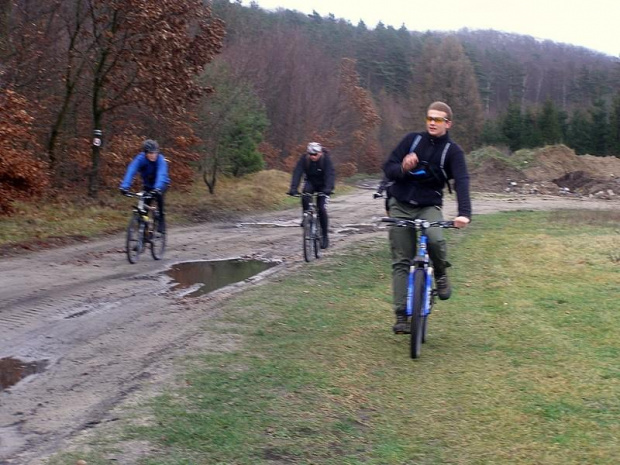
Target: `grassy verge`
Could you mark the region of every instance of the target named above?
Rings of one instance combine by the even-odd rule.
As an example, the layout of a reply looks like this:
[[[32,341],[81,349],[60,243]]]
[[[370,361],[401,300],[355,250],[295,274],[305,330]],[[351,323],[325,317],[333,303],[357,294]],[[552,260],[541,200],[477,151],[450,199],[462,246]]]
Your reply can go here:
[[[388,250],[384,240],[371,241],[350,250],[328,256],[277,282],[250,289],[226,304],[223,317],[205,330],[205,338],[228,337],[243,341],[232,350],[187,357],[187,370],[176,385],[135,411],[136,422],[121,433],[122,440],[70,456],[72,460],[82,457],[90,464],[109,463],[110,454],[119,454],[127,444],[149,444],[148,452],[136,462],[143,465],[226,464],[616,464],[620,453],[620,381],[617,301],[620,289],[618,213],[563,212],[559,213],[506,213],[479,217],[466,232],[449,231],[454,291],[452,300],[439,303],[430,320],[429,336],[419,360],[408,359],[408,338],[389,333],[392,322]],[[53,464],[70,463],[66,454],[53,460]]]
[[[70,199],[33,203],[16,203],[17,213],[0,221],[0,247],[13,244],[39,242],[76,238],[84,239],[122,231],[126,226],[134,200],[119,196],[115,189],[113,192],[103,192],[99,201],[82,199],[76,194]],[[242,178],[222,178],[218,180],[215,193],[211,195],[202,181],[197,180],[189,191],[183,192],[172,189],[166,196],[169,225],[179,225],[207,221],[257,211],[264,211],[290,207],[299,204],[299,200],[285,195],[288,190],[291,174],[268,169]],[[344,184],[339,184],[337,190],[339,194],[346,193],[349,188]]]

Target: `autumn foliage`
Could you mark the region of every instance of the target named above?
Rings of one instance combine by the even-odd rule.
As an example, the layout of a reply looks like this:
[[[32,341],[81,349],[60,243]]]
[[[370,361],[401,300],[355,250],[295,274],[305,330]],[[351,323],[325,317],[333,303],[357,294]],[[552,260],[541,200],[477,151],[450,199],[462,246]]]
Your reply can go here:
[[[10,214],[14,209],[14,201],[18,199],[29,199],[41,193],[48,184],[47,172],[45,164],[34,157],[37,147],[30,129],[33,119],[26,110],[26,100],[13,91],[6,89],[0,89],[0,214]]]
[[[90,197],[97,197],[99,190],[116,187],[129,160],[140,150],[142,139],[155,138],[174,162],[173,181],[185,185],[193,178],[191,163],[197,159],[194,146],[198,141],[192,130],[193,110],[201,95],[212,91],[211,86],[199,84],[197,77],[220,50],[224,34],[224,23],[212,15],[210,7],[201,0],[51,0],[47,2],[29,2],[16,0],[0,11],[8,27],[3,34],[1,62],[6,65],[6,81],[18,83],[22,96],[29,102],[37,102],[37,112],[32,112],[28,127],[41,159],[47,162],[52,183],[55,187],[64,189],[87,188]],[[94,129],[103,131],[103,147],[91,144]]]

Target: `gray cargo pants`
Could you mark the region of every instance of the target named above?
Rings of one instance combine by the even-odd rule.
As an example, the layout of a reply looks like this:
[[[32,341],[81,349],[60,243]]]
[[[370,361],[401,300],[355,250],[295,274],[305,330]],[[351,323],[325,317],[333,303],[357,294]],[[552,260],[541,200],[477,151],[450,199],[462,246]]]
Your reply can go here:
[[[410,261],[414,258],[416,250],[416,233],[412,228],[398,227],[390,227],[389,236],[392,258],[392,273],[393,307],[396,314],[404,314],[406,309],[407,287],[407,280],[409,271]],[[411,220],[421,218],[430,221],[438,221],[443,220],[441,208],[436,206],[426,207],[418,207],[397,201],[393,198],[389,198],[389,213],[391,217]],[[441,228],[430,228],[427,230],[429,255],[435,270],[435,276],[440,276],[446,273],[446,269],[452,265],[447,261],[447,246]]]

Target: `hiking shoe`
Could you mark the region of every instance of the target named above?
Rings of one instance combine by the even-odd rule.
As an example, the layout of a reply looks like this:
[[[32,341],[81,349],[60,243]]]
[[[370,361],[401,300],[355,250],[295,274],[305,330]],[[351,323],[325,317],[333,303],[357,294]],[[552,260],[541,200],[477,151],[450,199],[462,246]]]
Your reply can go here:
[[[450,298],[451,294],[451,287],[446,274],[435,279],[435,282],[437,290],[438,297],[442,300],[446,300]]]
[[[327,235],[323,235],[322,238],[320,245],[320,248],[323,249],[327,249],[329,246],[329,240]]]
[[[406,316],[401,314],[396,314],[396,321],[392,328],[395,334],[410,334],[410,325],[408,321]]]

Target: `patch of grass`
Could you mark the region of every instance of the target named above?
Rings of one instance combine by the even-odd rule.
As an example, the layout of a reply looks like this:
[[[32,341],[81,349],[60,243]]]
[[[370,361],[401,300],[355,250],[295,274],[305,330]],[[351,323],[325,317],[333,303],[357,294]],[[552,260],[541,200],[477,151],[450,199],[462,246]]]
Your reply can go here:
[[[53,238],[89,238],[122,231],[126,227],[134,200],[122,197],[115,190],[111,192],[102,192],[99,200],[93,201],[81,198],[75,193],[70,200],[66,197],[52,201],[29,203],[17,202],[15,214],[0,221],[0,246],[31,241],[44,241]],[[265,211],[292,207],[299,204],[299,199],[286,196],[292,174],[274,170],[266,170],[241,178],[231,178],[221,177],[218,181],[214,195],[210,194],[202,180],[196,180],[188,191],[179,191],[172,187],[166,195],[166,208],[169,225],[179,225],[220,219],[255,211]],[[352,189],[344,184],[338,184],[336,193],[341,194]]]
[[[484,163],[485,160],[493,159],[498,161],[506,166],[519,170],[531,167],[533,162],[535,161],[535,150],[523,149],[513,153],[511,152],[505,152],[493,146],[486,146],[479,149],[475,150],[468,154],[468,160],[472,167],[477,167]]]
[[[47,239],[57,237],[92,237],[120,230],[126,223],[128,216],[125,210],[92,204],[63,203],[46,203],[34,204],[16,203],[16,213],[12,216],[3,218],[0,222],[0,245],[25,241]]]
[[[620,386],[617,296],[620,290],[620,272],[608,256],[615,237],[614,226],[577,213],[563,212],[559,218],[556,213],[504,213],[479,217],[465,232],[448,231],[454,297],[439,303],[430,318],[428,339],[418,360],[408,358],[408,337],[391,335],[392,319],[389,256],[386,240],[373,240],[330,255],[277,282],[253,288],[226,303],[222,318],[205,329],[205,338],[224,334],[243,340],[236,351],[187,356],[187,369],[176,386],[142,406],[140,417],[153,417],[153,422],[131,426],[125,433],[127,440],[150,441],[156,451],[139,464],[259,464],[282,463],[311,464],[615,464],[620,454]]]

